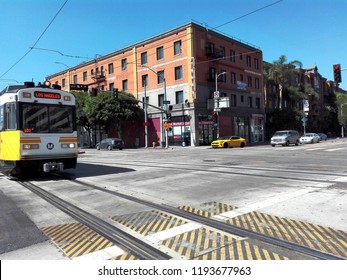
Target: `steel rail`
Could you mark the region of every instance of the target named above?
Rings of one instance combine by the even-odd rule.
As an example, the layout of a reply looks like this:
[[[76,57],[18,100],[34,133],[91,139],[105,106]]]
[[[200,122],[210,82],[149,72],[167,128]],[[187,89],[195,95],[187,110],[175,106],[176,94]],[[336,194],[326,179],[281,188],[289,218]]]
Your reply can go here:
[[[245,229],[229,224],[208,218],[173,207],[168,205],[160,204],[149,201],[125,194],[111,190],[100,187],[82,181],[76,180],[72,181],[83,186],[87,186],[122,198],[128,200],[162,211],[202,224],[206,225],[210,227],[215,228],[222,231],[239,236],[254,239],[261,241],[287,249],[302,253],[319,259],[328,260],[344,260],[344,258],[342,257],[316,250],[303,246],[283,240],[268,236]]]
[[[172,258],[172,257],[127,233],[95,216],[68,202],[63,200],[56,196],[30,182],[24,181],[18,181],[18,183],[39,196],[86,226],[111,241],[121,245],[128,249],[133,254],[140,259],[149,260],[157,259],[158,260],[167,260]]]

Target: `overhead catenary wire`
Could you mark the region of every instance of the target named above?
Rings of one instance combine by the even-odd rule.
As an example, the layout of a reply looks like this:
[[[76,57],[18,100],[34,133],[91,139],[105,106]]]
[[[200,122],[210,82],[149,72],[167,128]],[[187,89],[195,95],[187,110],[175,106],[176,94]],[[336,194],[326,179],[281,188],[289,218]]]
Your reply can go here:
[[[65,1],[61,7],[49,23],[41,34],[30,49],[21,57],[7,70],[0,76],[1,79],[3,77],[10,71],[26,57],[35,47],[52,24],[61,11],[62,10],[69,0],[65,0]]]

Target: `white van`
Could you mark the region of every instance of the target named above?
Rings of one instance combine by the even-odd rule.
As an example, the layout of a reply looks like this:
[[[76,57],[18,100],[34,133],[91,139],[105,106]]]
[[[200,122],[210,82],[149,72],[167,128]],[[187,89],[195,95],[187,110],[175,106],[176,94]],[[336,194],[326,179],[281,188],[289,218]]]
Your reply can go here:
[[[298,131],[294,130],[284,130],[282,131],[278,131],[272,136],[271,140],[271,144],[274,148],[275,145],[289,146],[287,145],[292,144],[299,145],[300,141],[300,136]]]

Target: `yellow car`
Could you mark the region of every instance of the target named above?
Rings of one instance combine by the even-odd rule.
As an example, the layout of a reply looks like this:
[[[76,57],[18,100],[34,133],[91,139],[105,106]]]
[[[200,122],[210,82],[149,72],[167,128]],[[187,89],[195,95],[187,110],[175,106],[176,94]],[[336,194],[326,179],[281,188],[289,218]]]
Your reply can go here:
[[[241,148],[245,147],[246,143],[246,139],[243,138],[238,136],[225,136],[215,140],[211,143],[211,147],[214,148],[224,148],[237,147],[241,147]]]

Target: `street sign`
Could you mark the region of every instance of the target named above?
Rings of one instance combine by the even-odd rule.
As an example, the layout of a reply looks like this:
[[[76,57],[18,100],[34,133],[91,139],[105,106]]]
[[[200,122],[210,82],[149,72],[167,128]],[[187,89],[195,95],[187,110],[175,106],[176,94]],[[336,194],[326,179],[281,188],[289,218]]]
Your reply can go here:
[[[84,92],[88,91],[88,85],[78,84],[70,84],[70,90],[73,91],[71,90],[82,91],[86,91]]]
[[[219,95],[219,91],[214,91],[214,98],[219,98],[220,94]]]
[[[169,124],[166,122],[164,122],[163,127],[166,131],[169,127]]]
[[[169,105],[170,104],[170,100],[164,100],[163,103],[165,105]]]

